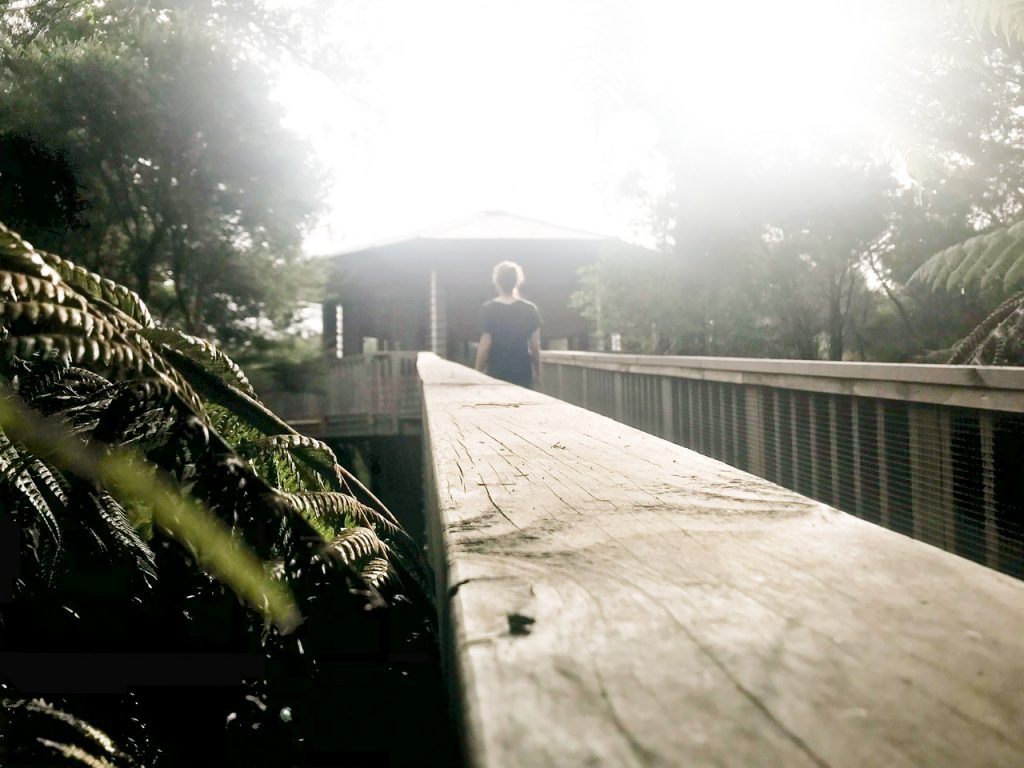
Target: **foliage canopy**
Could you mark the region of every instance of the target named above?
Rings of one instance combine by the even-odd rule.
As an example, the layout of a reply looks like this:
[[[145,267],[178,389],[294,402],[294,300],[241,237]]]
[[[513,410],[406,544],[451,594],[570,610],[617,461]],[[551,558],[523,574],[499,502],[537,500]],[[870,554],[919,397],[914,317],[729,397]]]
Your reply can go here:
[[[0,39],[0,175],[5,185],[0,215],[38,247],[55,251],[131,286],[158,315],[189,332],[237,345],[286,320],[308,281],[300,251],[303,232],[319,205],[320,180],[310,161],[309,148],[281,126],[281,108],[270,100],[271,77],[266,39],[277,20],[253,0],[190,3],[113,1],[104,3],[33,3],[9,17]]]

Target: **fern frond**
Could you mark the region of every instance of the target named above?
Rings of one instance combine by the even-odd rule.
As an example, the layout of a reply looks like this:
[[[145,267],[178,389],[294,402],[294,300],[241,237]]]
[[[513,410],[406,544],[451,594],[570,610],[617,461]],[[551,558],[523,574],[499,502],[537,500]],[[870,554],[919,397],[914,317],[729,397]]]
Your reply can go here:
[[[0,223],[0,270],[6,270],[31,276],[56,283],[61,282],[58,274],[47,264],[39,253],[16,233],[10,230]]]
[[[294,431],[290,426],[260,402],[226,381],[220,376],[209,371],[202,365],[175,349],[165,348],[165,358],[178,377],[188,381],[189,386],[203,398],[227,410],[263,434],[290,433]]]
[[[102,491],[92,498],[94,506],[105,526],[105,532],[109,533],[120,551],[130,556],[140,571],[152,579],[157,578],[155,555],[148,545],[142,540],[131,521],[127,512],[109,493]]]
[[[1003,277],[1003,289],[1009,291],[1024,284],[1024,255],[1020,255],[1018,258],[1009,263]]]
[[[221,377],[230,384],[239,388],[251,397],[256,397],[255,392],[241,368],[215,346],[209,342],[173,329],[157,328],[147,328],[138,334],[152,343],[161,344],[175,350],[201,365],[208,371]]]
[[[5,720],[12,720],[13,730],[36,734],[34,740],[67,760],[73,760],[92,768],[130,768],[137,764],[131,757],[119,749],[112,739],[103,731],[85,721],[51,705],[42,699],[4,699],[0,704]],[[74,738],[81,743],[72,743]],[[48,736],[39,736],[42,732]]]
[[[9,336],[0,343],[7,352],[22,358],[29,358],[38,353],[46,355],[55,353],[68,356],[73,364],[80,365],[101,366],[105,369],[138,372],[143,370],[145,359],[138,347],[119,341],[64,334],[32,334],[19,336]]]
[[[1000,228],[988,233],[974,236],[941,251],[932,256],[911,275],[911,282],[922,283],[933,289],[951,291],[978,287],[984,290],[999,287],[1010,291],[1024,282],[1024,220],[1009,227]]]
[[[301,618],[293,598],[283,586],[267,577],[261,562],[209,509],[158,474],[141,471],[148,464],[132,451],[113,451],[103,454],[84,444],[51,419],[41,417],[15,402],[13,396],[0,399],[0,427],[12,441],[22,443],[32,452],[68,472],[109,490],[110,495],[126,506],[137,503],[153,510],[153,522],[191,551],[201,567],[233,589],[239,596],[274,622],[284,633],[295,627]]]
[[[55,255],[39,251],[41,260],[61,277],[65,283],[80,293],[93,300],[99,300],[111,306],[144,328],[152,328],[155,324],[147,307],[137,294],[125,287],[111,280],[102,277]]]
[[[949,265],[948,276],[945,281],[945,290],[951,292],[967,285],[963,281],[964,277],[978,264],[983,264],[979,257],[988,252],[988,248],[992,240],[992,236],[1002,233],[998,231],[965,241],[958,259]]]
[[[28,466],[38,461],[30,456],[23,456],[3,431],[0,431],[0,490],[10,487],[22,498],[26,501],[37,517],[41,520],[58,550],[62,539],[60,525],[49,501],[28,472]],[[54,497],[66,504],[66,499],[58,485]],[[49,478],[56,482],[50,473]]]
[[[93,755],[78,745],[57,742],[41,737],[37,737],[38,743],[50,749],[65,759],[79,763],[90,768],[118,768],[102,756]]]
[[[378,557],[373,557],[361,568],[360,573],[363,578],[370,584],[376,588],[380,588],[395,580],[395,573],[386,558]]]
[[[80,335],[91,338],[111,340],[119,335],[119,329],[101,317],[79,309],[56,303],[33,301],[8,301],[0,303],[0,321],[11,326],[12,335],[18,335],[16,323],[20,322],[35,332]]]
[[[325,442],[300,434],[282,434],[265,436],[258,441],[257,445],[268,450],[281,450],[288,451],[296,456],[313,469],[328,482],[329,486],[337,492],[346,489],[340,466],[332,449]]]
[[[1013,225],[1006,231],[1007,235],[1001,246],[997,250],[994,245],[992,255],[986,257],[979,265],[984,267],[984,272],[978,277],[978,284],[981,290],[997,289],[1001,287],[1003,277],[1014,261],[1024,257],[1024,220]]]
[[[993,34],[1000,34],[1010,43],[1024,41],[1024,3],[1020,0],[968,0],[967,7],[969,17],[976,28],[980,29],[988,26]]]
[[[114,445],[123,446],[148,440],[169,429],[173,420],[172,410],[182,402],[177,398],[178,386],[165,379],[156,378],[138,380],[115,385],[112,395],[106,390],[99,395],[100,410],[91,409],[87,412],[96,417],[91,439]],[[72,415],[76,416],[86,412],[70,409]]]
[[[23,273],[4,270],[0,270],[0,296],[13,300],[36,301],[44,301],[68,306],[85,312],[88,305],[84,299],[68,289],[62,284]]]
[[[371,529],[360,527],[343,529],[327,546],[340,556],[343,562],[357,569],[368,560],[375,557],[384,557],[386,551],[382,543]]]
[[[364,512],[367,508],[354,498],[346,494],[334,492],[307,492],[293,493],[279,492],[275,495],[293,510],[310,519],[319,521],[334,531],[338,531],[369,518]]]
[[[993,364],[996,342],[1013,324],[1006,324],[1024,305],[1024,291],[1021,291],[1003,302],[984,319],[970,334],[955,345],[947,363],[956,365],[965,364]]]
[[[68,374],[71,368],[69,359],[61,355],[53,355],[36,361],[23,374],[15,376],[12,383],[15,392],[29,403],[38,397],[48,396],[52,394],[59,384]]]

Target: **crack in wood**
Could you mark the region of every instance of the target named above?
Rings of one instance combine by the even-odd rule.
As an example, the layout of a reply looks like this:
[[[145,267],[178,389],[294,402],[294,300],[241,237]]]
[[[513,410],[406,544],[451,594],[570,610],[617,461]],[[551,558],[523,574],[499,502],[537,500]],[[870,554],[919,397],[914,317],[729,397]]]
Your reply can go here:
[[[481,481],[480,485],[482,485],[489,500],[494,509],[514,527],[520,531],[524,530],[520,526],[515,523],[509,515],[505,513],[499,505],[495,501],[486,482],[481,475]]]

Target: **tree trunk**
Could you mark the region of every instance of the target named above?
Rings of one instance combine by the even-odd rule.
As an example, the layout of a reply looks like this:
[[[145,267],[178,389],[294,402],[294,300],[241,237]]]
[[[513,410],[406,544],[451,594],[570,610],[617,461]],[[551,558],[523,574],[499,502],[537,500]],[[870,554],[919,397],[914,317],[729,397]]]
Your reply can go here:
[[[832,289],[830,293],[829,302],[829,313],[828,330],[829,334],[828,359],[834,361],[842,361],[844,352],[844,330],[845,320],[842,308],[842,297],[841,290]]]

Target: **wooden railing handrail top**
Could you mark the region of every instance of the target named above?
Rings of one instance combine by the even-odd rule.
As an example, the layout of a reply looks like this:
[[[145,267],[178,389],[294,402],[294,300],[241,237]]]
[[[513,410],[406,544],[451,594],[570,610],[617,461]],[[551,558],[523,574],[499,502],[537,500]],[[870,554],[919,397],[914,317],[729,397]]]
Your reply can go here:
[[[846,394],[967,407],[1024,412],[1024,368],[1017,367],[848,362],[717,357],[644,355],[566,351],[543,351],[543,362],[594,369],[767,386],[839,394]]]
[[[420,353],[417,351],[382,351],[363,354],[350,355],[346,355],[340,358],[332,357],[327,358],[329,363],[334,366],[347,365],[361,365],[379,359],[389,358],[394,359],[404,359],[415,360]]]
[[[976,768],[1024,764],[1024,583],[828,507],[699,454],[542,394],[505,384],[425,352],[417,361],[423,388],[426,501],[433,514],[430,551],[437,574],[439,605],[471,766],[796,766],[841,768],[916,765]]]

